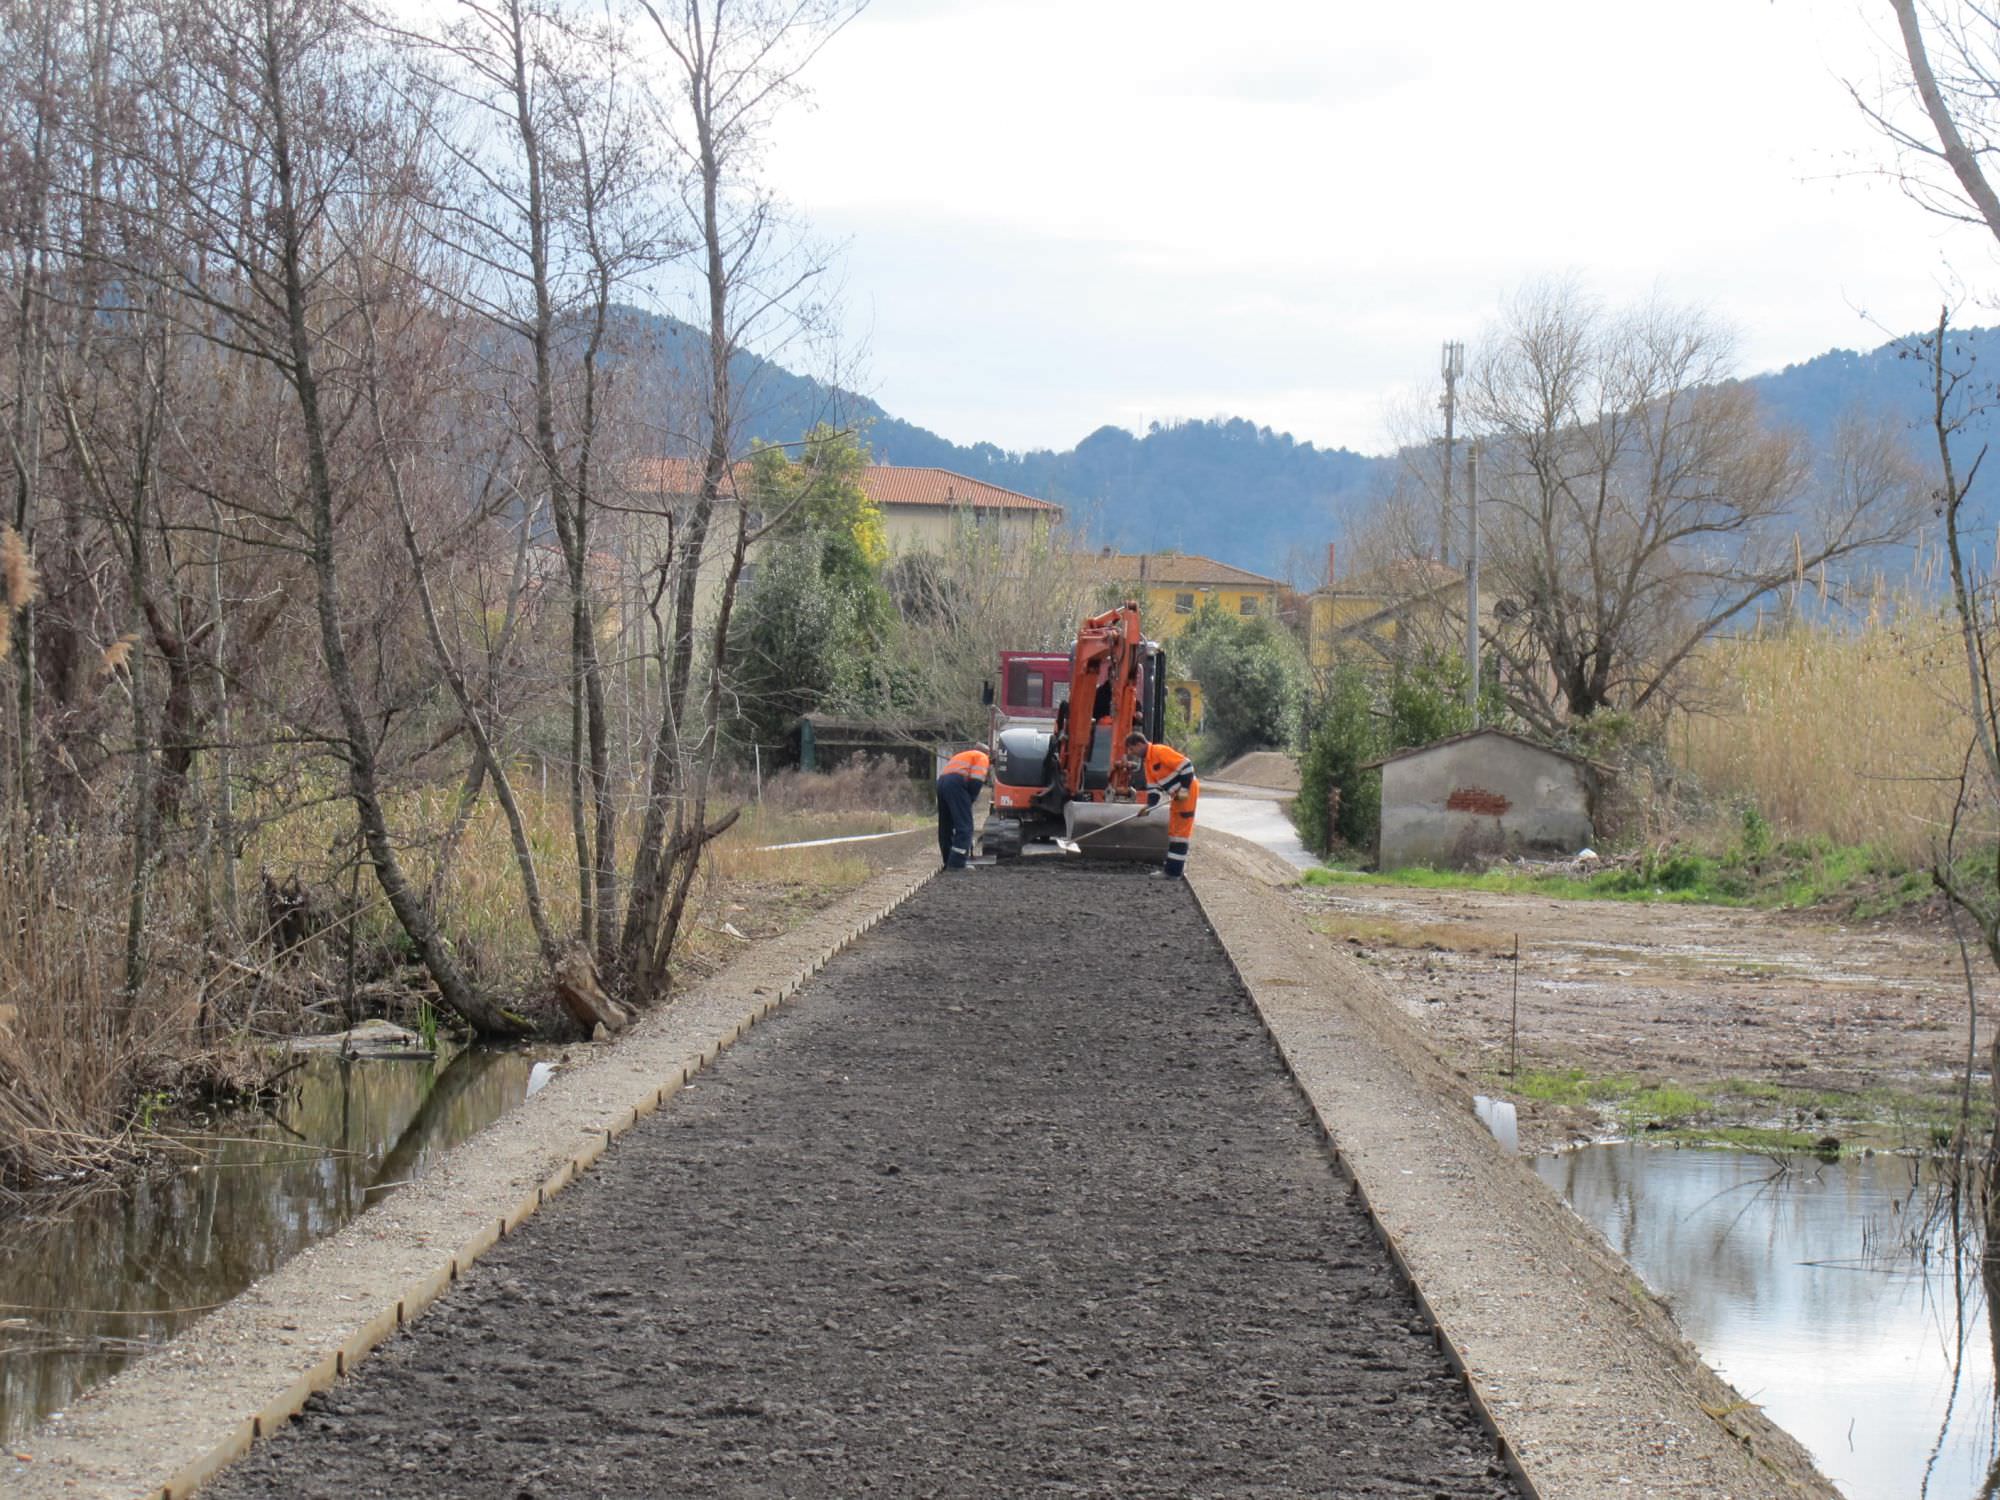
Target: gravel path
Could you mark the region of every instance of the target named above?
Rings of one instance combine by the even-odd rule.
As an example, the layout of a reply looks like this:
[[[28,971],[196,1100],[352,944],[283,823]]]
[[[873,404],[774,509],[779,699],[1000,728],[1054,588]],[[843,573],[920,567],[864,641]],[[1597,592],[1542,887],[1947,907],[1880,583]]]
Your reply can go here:
[[[612,1152],[589,1175],[479,1262],[459,1288],[203,1495],[463,1497],[978,1495],[1482,1497],[1516,1493],[1363,1218],[1347,1199],[1223,954],[1182,885],[1041,863],[937,879]]]

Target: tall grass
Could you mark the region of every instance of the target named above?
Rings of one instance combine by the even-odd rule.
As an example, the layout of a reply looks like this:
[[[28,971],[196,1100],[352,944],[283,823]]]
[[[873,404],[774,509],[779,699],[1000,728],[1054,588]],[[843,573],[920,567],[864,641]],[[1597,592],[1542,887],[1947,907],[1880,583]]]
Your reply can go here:
[[[328,925],[299,952],[276,956],[263,935],[264,915],[248,881],[240,935],[232,939],[208,919],[214,893],[198,860],[165,860],[154,877],[146,983],[136,997],[123,994],[126,853],[113,832],[51,839],[15,822],[0,826],[0,1195],[128,1155],[130,1125],[148,1096],[231,1079],[253,1084],[262,1072],[240,1065],[255,1042],[337,1022],[351,923],[357,976],[394,978],[404,961],[400,932],[359,856],[352,811],[343,798],[294,785],[285,789],[290,805],[247,806],[246,872],[299,877]],[[836,777],[773,777],[734,828],[712,846],[676,959],[690,974],[708,973],[735,950],[745,926],[766,932],[868,877],[873,864],[851,846],[775,850],[770,845],[910,826],[923,791],[881,767],[859,767]],[[438,888],[440,922],[479,983],[514,997],[546,981],[504,818],[490,796],[473,812]],[[518,797],[552,922],[559,933],[577,928],[579,904],[577,862],[563,790],[542,791],[524,779]],[[456,786],[408,789],[389,800],[390,819],[414,882],[427,887],[456,808]],[[636,801],[619,832],[627,850],[638,829]]]
[[[1971,733],[1958,623],[1949,607],[1915,597],[1878,603],[1857,621],[1843,621],[1824,612],[1710,644],[1694,665],[1695,701],[1702,705],[1675,730],[1674,757],[1714,799],[1754,806],[1781,836],[1873,846],[1908,863],[1926,863],[1949,827]],[[1992,808],[1972,808],[1966,835],[1990,841],[1994,833]]]
[[[190,1056],[205,1049],[199,1026],[200,990],[187,965],[183,933],[162,929],[150,981],[135,997],[124,994],[124,893],[119,852],[110,840],[29,835],[16,819],[0,842],[0,1194],[69,1178],[79,1171],[106,1164],[126,1154],[126,1128],[134,1100],[149,1090],[172,1086],[188,1073]]]

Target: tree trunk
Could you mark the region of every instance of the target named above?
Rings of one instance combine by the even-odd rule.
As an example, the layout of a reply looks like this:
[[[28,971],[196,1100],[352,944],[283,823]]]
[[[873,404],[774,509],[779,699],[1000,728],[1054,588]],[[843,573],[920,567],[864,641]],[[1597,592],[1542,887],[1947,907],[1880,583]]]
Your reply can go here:
[[[694,642],[699,574],[714,508],[728,475],[732,400],[727,319],[729,272],[722,250],[719,191],[720,166],[712,135],[712,123],[696,90],[695,111],[703,186],[703,225],[709,319],[708,336],[709,378],[706,446],[698,492],[675,555],[674,636],[650,774],[645,815],[633,866],[620,957],[627,974],[651,989],[660,972],[655,956],[671,861],[667,856],[666,828],[676,784]]]
[[[313,359],[299,221],[282,58],[268,17],[260,44],[271,131],[271,163],[279,196],[281,260],[278,268],[290,346],[286,371],[298,402],[306,450],[312,567],[317,589],[317,611],[321,646],[343,729],[350,793],[368,852],[384,896],[434,982],[444,1003],[481,1036],[509,1038],[528,1034],[532,1028],[524,1020],[489,1002],[473,989],[435,925],[431,913],[408,883],[391,840],[382,801],[370,728],[359,699],[342,632],[339,578],[335,560],[333,483]]]

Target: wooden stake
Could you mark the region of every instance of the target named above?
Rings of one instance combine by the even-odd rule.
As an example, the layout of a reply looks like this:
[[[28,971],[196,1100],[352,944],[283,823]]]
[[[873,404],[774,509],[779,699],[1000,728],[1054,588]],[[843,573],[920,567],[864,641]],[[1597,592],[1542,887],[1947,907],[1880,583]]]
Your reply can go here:
[[[1516,932],[1512,960],[1513,969],[1512,980],[1512,1000],[1510,1016],[1510,1059],[1509,1078],[1517,1076],[1518,1066],[1518,997],[1520,950],[1519,932]]]

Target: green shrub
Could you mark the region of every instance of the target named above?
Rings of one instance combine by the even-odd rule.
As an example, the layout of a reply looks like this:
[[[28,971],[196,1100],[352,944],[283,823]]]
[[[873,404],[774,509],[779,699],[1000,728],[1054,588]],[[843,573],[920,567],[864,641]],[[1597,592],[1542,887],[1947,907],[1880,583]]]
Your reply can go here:
[[[1245,618],[1224,614],[1211,599],[1182,634],[1178,646],[1189,675],[1200,683],[1204,702],[1203,758],[1222,764],[1244,751],[1288,747],[1297,739],[1303,670],[1296,641],[1276,622],[1264,616]]]
[[[1379,820],[1380,772],[1363,770],[1363,763],[1378,757],[1383,751],[1381,726],[1375,712],[1374,689],[1366,673],[1356,666],[1338,669],[1306,708],[1307,719],[1300,759],[1301,789],[1292,806],[1292,818],[1306,847],[1324,859],[1341,847],[1372,850]]]

